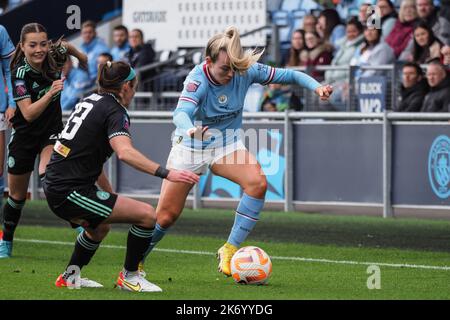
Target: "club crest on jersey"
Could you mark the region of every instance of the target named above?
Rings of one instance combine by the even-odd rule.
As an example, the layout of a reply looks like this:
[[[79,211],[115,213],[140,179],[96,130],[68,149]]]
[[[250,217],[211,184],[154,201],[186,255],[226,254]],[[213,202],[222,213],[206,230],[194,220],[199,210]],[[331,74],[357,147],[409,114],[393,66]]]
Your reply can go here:
[[[186,86],[186,90],[189,92],[196,92],[198,89],[201,83],[197,81],[193,81],[189,82]]]
[[[225,95],[221,95],[220,97],[219,95],[218,102],[221,104],[226,104],[228,100],[228,97]]]
[[[25,82],[21,80],[15,82],[15,87],[16,93],[18,96],[22,96],[26,94],[27,90],[25,84]]]

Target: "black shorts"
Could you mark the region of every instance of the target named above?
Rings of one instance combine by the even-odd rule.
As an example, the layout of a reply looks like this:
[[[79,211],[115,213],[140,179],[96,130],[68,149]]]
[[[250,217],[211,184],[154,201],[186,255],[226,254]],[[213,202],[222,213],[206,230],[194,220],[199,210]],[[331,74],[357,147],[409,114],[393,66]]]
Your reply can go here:
[[[117,200],[117,195],[106,192],[99,189],[95,186],[77,189],[65,194],[58,194],[53,192],[49,192],[45,183],[43,185],[49,207],[57,216],[69,222],[74,229],[79,226],[92,228],[94,229],[106,219],[110,216]]]
[[[12,134],[8,148],[8,155],[7,159],[8,173],[16,175],[24,174],[33,171],[36,158],[36,156],[40,154],[43,149],[49,145],[54,145],[58,137],[58,133],[50,133],[40,136],[32,136],[25,134],[16,133]]]

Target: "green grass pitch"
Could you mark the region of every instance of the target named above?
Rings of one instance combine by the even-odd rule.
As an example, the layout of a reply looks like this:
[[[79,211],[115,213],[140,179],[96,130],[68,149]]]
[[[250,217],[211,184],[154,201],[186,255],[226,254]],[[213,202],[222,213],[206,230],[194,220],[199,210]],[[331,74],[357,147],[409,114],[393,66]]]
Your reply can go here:
[[[263,212],[260,221],[245,244],[260,246],[272,257],[273,273],[267,286],[240,286],[217,272],[217,263],[214,254],[226,239],[234,218],[231,210],[185,210],[179,221],[151,255],[146,265],[148,279],[163,288],[163,293],[134,294],[114,289],[114,282],[123,264],[127,231],[126,226],[113,226],[113,230],[107,237],[89,265],[83,270],[82,275],[102,283],[105,288],[73,290],[55,288],[54,281],[66,265],[71,253],[76,235],[62,220],[55,219],[43,201],[27,202],[23,215],[23,222],[17,229],[13,258],[0,260],[0,300],[15,299],[75,299],[135,300],[140,299],[190,300],[199,299],[253,300],[348,299],[450,299],[450,222],[441,220],[390,219],[275,212]],[[371,274],[367,272],[369,265],[377,265],[380,269],[380,289],[368,289],[367,282]]]

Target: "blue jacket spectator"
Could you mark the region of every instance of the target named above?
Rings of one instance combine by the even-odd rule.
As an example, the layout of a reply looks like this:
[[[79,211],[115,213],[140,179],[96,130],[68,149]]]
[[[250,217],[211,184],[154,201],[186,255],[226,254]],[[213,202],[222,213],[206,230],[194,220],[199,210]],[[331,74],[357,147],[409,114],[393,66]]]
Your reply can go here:
[[[111,54],[113,58],[114,61],[123,61],[128,62],[127,59],[127,55],[129,52],[131,48],[128,42],[128,30],[125,26],[121,25],[117,26],[113,29],[113,41],[115,45],[111,50]]]
[[[65,75],[66,79],[64,83],[64,88],[61,94],[61,106],[62,110],[67,111],[71,111],[81,98],[85,90],[89,88],[91,83],[88,73],[84,70],[80,68],[75,68],[70,58],[66,62],[63,69],[63,74]]]
[[[15,109],[16,105],[13,99],[13,95],[11,79],[10,58],[14,52],[15,48],[11,40],[7,31],[4,26],[0,25],[0,55],[1,63],[2,79],[0,79],[0,113],[4,113],[9,106]],[[5,93],[5,82],[8,89],[8,94]]]
[[[99,55],[105,52],[110,52],[110,50],[103,40],[97,37],[96,32],[96,26],[95,22],[91,21],[87,21],[82,24],[81,34],[83,41],[81,48],[83,52],[87,55],[88,59],[88,67],[89,77],[92,84],[95,83],[97,76],[98,72],[97,65],[97,59]]]

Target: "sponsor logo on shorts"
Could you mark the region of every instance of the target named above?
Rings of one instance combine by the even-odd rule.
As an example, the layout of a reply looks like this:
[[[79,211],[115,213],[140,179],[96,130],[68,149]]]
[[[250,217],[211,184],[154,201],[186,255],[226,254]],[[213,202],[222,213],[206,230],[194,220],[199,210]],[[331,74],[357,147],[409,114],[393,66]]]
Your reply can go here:
[[[442,199],[447,199],[450,195],[450,138],[445,135],[441,135],[435,139],[430,149],[429,155],[428,166],[428,171],[429,179],[432,189],[437,196]]]
[[[14,157],[10,156],[9,158],[8,156],[8,166],[9,168],[13,168],[15,165],[15,161]]]
[[[96,195],[97,195],[98,198],[102,200],[106,200],[110,198],[110,193],[103,191],[97,191]]]

